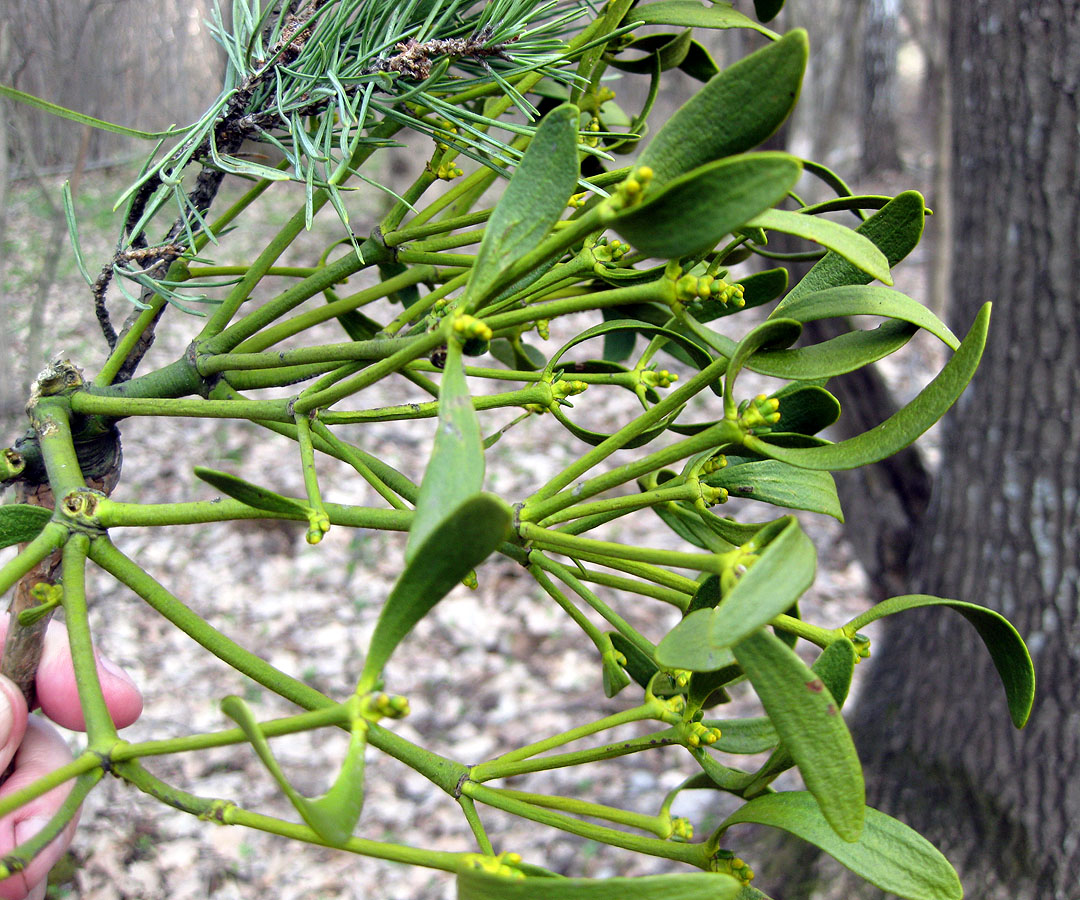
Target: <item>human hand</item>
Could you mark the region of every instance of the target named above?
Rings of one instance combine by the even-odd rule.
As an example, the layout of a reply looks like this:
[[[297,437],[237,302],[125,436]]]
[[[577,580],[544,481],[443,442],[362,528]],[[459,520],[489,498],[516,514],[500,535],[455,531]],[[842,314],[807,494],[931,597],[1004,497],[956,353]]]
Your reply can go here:
[[[60,734],[41,717],[29,716],[25,699],[16,684],[0,675],[0,771],[5,771],[13,758],[13,771],[0,788],[0,798],[13,793],[72,760],[72,755]],[[38,701],[44,714],[64,728],[83,730],[84,724],[65,628],[54,622],[47,631],[35,684]],[[46,893],[48,872],[70,846],[78,820],[78,815],[64,829],[22,872],[0,881],[0,897],[4,900],[42,900]],[[72,787],[69,782],[43,794],[0,820],[0,857],[27,840],[40,830],[60,807]],[[142,699],[133,681],[114,663],[98,655],[98,673],[107,706],[116,726],[122,728],[136,720],[142,709]],[[8,621],[0,620],[0,646],[6,635]]]

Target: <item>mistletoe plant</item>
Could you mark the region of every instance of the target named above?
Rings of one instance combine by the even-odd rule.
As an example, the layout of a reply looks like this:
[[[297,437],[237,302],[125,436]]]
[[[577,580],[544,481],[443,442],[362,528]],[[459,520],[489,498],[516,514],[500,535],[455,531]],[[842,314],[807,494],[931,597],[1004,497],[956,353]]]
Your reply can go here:
[[[730,496],[841,517],[831,472],[874,463],[911,443],[946,412],[974,374],[986,339],[989,304],[961,340],[929,310],[891,287],[890,269],[918,243],[926,211],[919,193],[858,197],[828,168],[781,152],[754,151],[792,112],[809,54],[805,33],[776,34],[764,25],[783,4],[755,0],[756,20],[721,2],[611,0],[598,11],[579,1],[311,0],[273,4],[235,0],[230,25],[215,24],[228,58],[224,91],[198,123],[156,135],[131,131],[4,89],[4,93],[81,121],[158,141],[128,192],[117,250],[95,276],[86,269],[68,196],[73,247],[112,354],[91,380],[65,359],[43,372],[27,405],[31,428],[2,455],[3,481],[20,485],[24,502],[0,507],[3,543],[26,545],[0,572],[0,590],[17,589],[4,670],[32,680],[34,646],[53,608],[63,605],[89,737],[75,762],[0,800],[1,815],[64,783],[70,798],[43,831],[2,859],[2,875],[13,874],[58,834],[105,771],[200,818],[455,873],[461,898],[759,898],[736,825],[753,822],[783,829],[817,845],[875,885],[902,897],[941,900],[962,895],[955,871],[924,838],[865,803],[862,771],[841,711],[856,662],[870,654],[863,625],[916,606],[947,605],[970,620],[994,657],[1016,726],[1025,724],[1034,691],[1031,661],[1016,631],[996,613],[972,603],[919,595],[894,597],[834,630],[801,619],[797,602],[815,578],[815,550],[794,516],[729,518],[713,511]],[[383,604],[357,683],[326,696],[214,628],[113,544],[110,529],[215,523],[243,519],[295,519],[315,545],[331,527],[409,532],[399,577]],[[456,584],[485,578],[484,562],[497,553],[522,566],[592,646],[604,694],[627,696],[625,709],[470,765],[419,746],[394,731],[409,702],[383,683],[383,669],[405,636]],[[90,560],[217,657],[302,711],[261,722],[238,696],[221,702],[236,728],[142,743],[122,741],[107,713],[93,662],[84,573]],[[219,470],[195,469],[222,499],[162,504],[110,500],[119,473],[120,422],[137,415],[252,421],[281,437],[281,456],[302,468],[306,496],[288,497]],[[414,768],[458,806],[477,848],[461,854],[382,842],[363,836],[364,749],[372,747]],[[499,780],[673,745],[686,748],[686,778],[653,813],[501,787]],[[953,351],[941,371],[910,404],[869,432],[834,444],[818,436],[841,412],[826,382],[899,350],[921,328]],[[485,806],[633,852],[682,862],[702,872],[599,881],[557,877],[488,839]],[[240,798],[202,798],[156,778],[144,757],[248,742],[294,806],[303,825],[246,810]],[[524,496],[502,498],[484,490],[485,452],[522,419],[538,416],[585,448],[578,459]],[[430,160],[369,235],[350,230],[349,192],[375,183],[366,170],[408,130],[432,139]],[[271,737],[330,726],[348,730],[351,742],[329,792],[315,800],[299,794],[274,759]],[[209,256],[237,230],[258,227],[261,196],[281,180],[303,184],[303,203],[247,266],[216,266]],[[432,419],[433,435],[423,471],[400,472],[365,448],[364,433],[397,419]],[[676,795],[691,788],[723,791],[745,802],[703,838],[670,811]],[[318,469],[324,456],[347,462],[385,501],[377,508],[323,500]],[[347,229],[307,269],[275,264],[328,203]],[[818,243],[817,264],[793,287],[784,268],[736,267],[766,255],[771,232]],[[632,513],[652,517],[686,544],[682,550],[598,539],[601,526]],[[761,48],[721,71],[693,35],[693,27],[751,29]],[[651,136],[644,124],[663,73],[679,69],[704,86]],[[136,372],[166,311],[172,328],[199,326],[181,358],[154,371]],[[615,391],[631,391],[639,407],[611,434],[581,425],[580,413]],[[795,346],[805,321],[870,314],[885,323],[810,346]],[[656,601],[682,612],[668,634],[642,634],[617,609]],[[402,377],[430,400],[372,408],[366,389]],[[745,679],[762,702],[763,718],[723,718],[728,687]],[[644,109],[623,112],[610,88],[619,72],[649,77]],[[538,349],[551,321],[580,312],[593,317],[555,352]],[[643,736],[576,750],[573,742],[631,722],[653,723]],[[725,317],[772,303],[771,312],[737,341],[718,328]],[[249,190],[214,218],[209,210],[225,177],[249,181]],[[808,206],[793,191],[803,175],[823,181],[835,198]],[[741,396],[744,369],[781,380],[774,393]],[[239,154],[245,140],[271,145],[282,160],[274,167]],[[134,305],[118,334],[108,316],[109,293]],[[744,770],[722,764],[713,751],[768,757]],[[777,792],[771,783],[796,766],[807,789]],[[376,275],[374,285],[346,295],[339,287],[363,269]],[[322,323],[338,323],[343,339],[322,344],[311,335]],[[850,213],[853,229],[821,215]],[[264,300],[266,284],[289,284]]]

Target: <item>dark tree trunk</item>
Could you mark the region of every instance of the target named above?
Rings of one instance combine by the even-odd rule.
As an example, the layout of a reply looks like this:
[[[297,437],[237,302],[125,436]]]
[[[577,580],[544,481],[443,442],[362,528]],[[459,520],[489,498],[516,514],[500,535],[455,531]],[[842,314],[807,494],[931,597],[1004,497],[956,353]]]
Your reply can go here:
[[[973,385],[947,419],[943,463],[909,563],[911,589],[985,604],[1009,616],[1031,647],[1039,680],[1034,713],[1025,731],[1011,729],[998,678],[982,645],[966,621],[950,612],[906,613],[890,621],[856,717],[862,756],[871,784],[871,803],[927,834],[959,868],[968,896],[986,900],[1078,900],[1080,893],[1080,599],[1080,394],[1080,258],[1077,236],[1080,232],[1080,0],[976,0],[951,5],[951,53],[955,102],[954,151],[955,238],[952,319],[962,327],[985,300],[996,300],[987,352]]]

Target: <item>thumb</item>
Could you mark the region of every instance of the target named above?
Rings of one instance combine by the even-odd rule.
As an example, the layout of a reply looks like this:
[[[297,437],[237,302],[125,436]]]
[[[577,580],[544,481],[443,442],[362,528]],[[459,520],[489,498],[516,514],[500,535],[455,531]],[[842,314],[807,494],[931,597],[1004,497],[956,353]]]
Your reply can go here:
[[[0,675],[0,772],[6,772],[8,765],[21,744],[26,733],[28,714],[25,698],[19,688],[7,677]]]

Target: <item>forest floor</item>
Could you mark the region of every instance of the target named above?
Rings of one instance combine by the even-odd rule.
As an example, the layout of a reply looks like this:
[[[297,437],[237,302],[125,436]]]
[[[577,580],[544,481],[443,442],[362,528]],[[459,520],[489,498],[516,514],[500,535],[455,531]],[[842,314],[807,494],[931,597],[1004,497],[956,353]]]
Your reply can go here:
[[[457,759],[475,762],[634,704],[637,687],[604,701],[598,662],[571,622],[511,563],[493,560],[480,569],[478,590],[456,589],[406,640],[386,670],[388,689],[409,697],[413,714],[392,727],[409,739]],[[241,522],[174,529],[117,531],[115,543],[200,615],[283,670],[334,696],[346,696],[359,674],[365,643],[400,567],[404,536],[334,528],[316,548],[307,545],[296,523]],[[453,896],[453,880],[444,873],[390,864],[239,828],[217,827],[172,810],[117,780],[107,778],[87,800],[73,852],[74,870],[55,895],[95,900],[362,900],[444,900]],[[217,705],[227,693],[243,695],[262,720],[295,710],[203,651],[134,596],[100,577],[91,581],[93,631],[103,652],[127,668],[144,692],[145,712],[122,736],[133,742],[230,727]],[[211,498],[215,493],[191,474],[195,464],[223,469],[286,494],[304,494],[294,445],[253,426],[209,420],[133,419],[123,423],[124,474],[114,498],[135,503]],[[359,835],[441,850],[474,850],[466,823],[452,800],[393,759],[369,752],[367,797]],[[578,769],[557,770],[515,780],[512,786],[655,812],[667,792],[695,769],[681,748],[668,748]],[[485,810],[483,818],[497,850],[511,850],[560,873],[592,876],[633,875],[672,870],[674,863],[638,856]],[[249,809],[294,820],[295,814],[248,746],[149,760],[150,771],[196,795],[235,799]],[[802,607],[805,618],[833,628],[865,609],[869,589],[836,521],[809,514],[800,517],[819,549],[819,575]],[[554,441],[547,419],[535,416],[507,433],[489,454],[488,486],[507,497],[523,496],[583,452],[571,437]],[[41,357],[61,351],[92,373],[103,357],[89,297],[65,250],[58,276],[44,299]],[[9,208],[8,302],[13,304],[13,359],[21,359],[37,280],[33,248],[49,238],[29,186]],[[344,753],[345,736],[322,731],[274,741],[274,749],[296,787],[310,796],[325,790]],[[358,438],[368,451],[418,479],[432,425],[397,422],[374,426]],[[109,255],[102,202],[122,188],[121,175],[112,174],[79,195],[85,257],[95,262]],[[938,354],[930,342],[915,341],[887,371],[899,393],[911,395],[937,366]],[[690,818],[701,837],[736,805],[715,791],[683,793],[673,812]],[[351,469],[320,461],[320,483],[328,500],[375,505],[378,501]],[[657,638],[674,624],[678,612],[661,604],[632,608],[611,592],[607,598],[645,633]],[[199,324],[172,309],[153,352],[158,363],[178,357]],[[587,392],[577,405],[593,426],[613,429],[632,408],[630,395],[594,402]],[[632,544],[679,539],[657,535],[659,521],[648,512],[619,520],[607,537]],[[898,287],[924,297],[927,257],[921,248],[898,272]],[[296,264],[311,264],[328,242],[325,230],[304,236],[290,254]],[[723,716],[754,715],[757,709],[753,694],[739,686]],[[379,385],[371,406],[419,398]],[[732,835],[737,852],[755,866],[754,848],[748,833]],[[765,517],[747,501],[731,501],[724,514]],[[265,224],[272,226],[292,211],[285,203],[268,207]],[[565,322],[541,348],[552,353],[573,326]],[[220,254],[242,260],[250,249],[230,243]],[[630,725],[615,737],[641,733]]]

